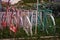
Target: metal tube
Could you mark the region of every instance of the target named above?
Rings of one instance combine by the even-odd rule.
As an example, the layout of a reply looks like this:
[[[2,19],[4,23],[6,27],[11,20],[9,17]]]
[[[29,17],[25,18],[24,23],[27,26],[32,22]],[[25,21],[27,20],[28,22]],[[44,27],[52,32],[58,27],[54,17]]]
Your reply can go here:
[[[37,20],[38,8],[38,1],[40,0],[37,0],[37,8],[36,19],[36,23],[35,30],[35,34],[37,34]]]

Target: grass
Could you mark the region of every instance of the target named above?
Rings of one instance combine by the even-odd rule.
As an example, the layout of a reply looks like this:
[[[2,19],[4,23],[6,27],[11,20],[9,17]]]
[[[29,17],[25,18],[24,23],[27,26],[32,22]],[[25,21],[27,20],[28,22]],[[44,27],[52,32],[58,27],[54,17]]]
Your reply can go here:
[[[60,36],[60,18],[58,16],[56,19],[55,17],[56,25],[56,31]]]
[[[31,37],[31,36],[27,36],[24,30],[23,29],[19,29],[15,35],[12,31],[10,35],[10,33],[9,30],[10,32],[10,30],[6,28],[7,29],[2,30],[4,31],[0,30],[0,38],[14,38],[15,37],[20,38],[18,37],[22,38],[25,37],[23,38]],[[38,37],[42,36],[45,36],[46,34],[44,32],[40,31],[39,30],[38,34],[32,36],[33,37],[35,37],[40,36]],[[34,28],[33,31],[34,33]]]
[[[14,38],[15,37],[20,38],[18,37],[23,38],[24,37],[25,38],[30,37],[32,36],[27,36],[25,32],[22,28],[19,29],[15,35],[12,31],[10,35],[10,31],[9,28],[5,28],[7,29],[2,30],[4,31],[0,30],[0,38]],[[42,31],[41,32],[41,27],[40,29],[38,25],[38,31],[37,29],[38,33],[36,35],[34,34],[35,32],[35,26],[33,26],[33,33],[34,35],[31,37],[37,37],[38,35],[38,37],[42,36],[46,36],[47,35],[46,32]],[[60,18],[55,18],[56,24],[57,26],[55,27],[60,27]],[[60,28],[57,28],[56,31],[58,33],[60,33]],[[48,36],[52,34],[52,32],[50,32],[51,30],[50,31],[51,27],[49,30],[50,34],[49,32]]]

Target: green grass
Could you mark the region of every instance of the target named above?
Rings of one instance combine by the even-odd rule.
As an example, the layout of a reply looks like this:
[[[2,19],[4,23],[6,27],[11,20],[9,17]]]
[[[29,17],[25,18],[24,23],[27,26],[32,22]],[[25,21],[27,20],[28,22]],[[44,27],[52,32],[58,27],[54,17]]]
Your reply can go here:
[[[56,24],[56,31],[60,36],[60,18],[58,17],[59,18],[55,18]]]
[[[12,31],[10,35],[10,31],[9,28],[7,28],[3,30],[0,30],[0,38],[12,38],[17,37],[17,38],[21,37],[19,38],[23,37],[28,38],[26,37],[30,37],[32,36],[27,36],[27,35],[23,29],[24,28],[20,28],[15,35]],[[42,36],[46,36],[47,34],[43,31],[41,31],[41,29],[39,25],[38,26],[38,31],[37,29],[38,33],[35,35],[35,26],[33,26],[33,33],[34,35],[31,37],[40,36],[38,37]],[[56,24],[57,26],[55,27],[60,27],[60,18],[55,18]],[[56,31],[58,33],[60,33],[60,28],[57,28]],[[48,32],[52,31],[50,29],[52,28],[48,29],[50,31]],[[52,34],[52,32],[50,33],[48,35]]]

